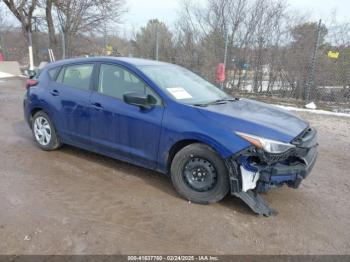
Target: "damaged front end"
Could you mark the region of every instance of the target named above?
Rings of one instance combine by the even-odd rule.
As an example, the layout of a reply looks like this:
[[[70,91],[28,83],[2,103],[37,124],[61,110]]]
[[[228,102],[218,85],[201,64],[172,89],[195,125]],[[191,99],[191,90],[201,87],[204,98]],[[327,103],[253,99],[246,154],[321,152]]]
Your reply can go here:
[[[236,196],[243,200],[254,212],[260,215],[270,216],[276,214],[276,210],[272,209],[268,205],[257,193],[266,192],[272,188],[280,187],[285,184],[293,188],[298,188],[302,180],[306,178],[311,171],[315,163],[317,156],[317,133],[315,129],[307,128],[291,142],[292,147],[286,151],[281,153],[272,153],[260,148],[252,146],[238,153],[225,161],[229,170],[230,178],[231,194]]]

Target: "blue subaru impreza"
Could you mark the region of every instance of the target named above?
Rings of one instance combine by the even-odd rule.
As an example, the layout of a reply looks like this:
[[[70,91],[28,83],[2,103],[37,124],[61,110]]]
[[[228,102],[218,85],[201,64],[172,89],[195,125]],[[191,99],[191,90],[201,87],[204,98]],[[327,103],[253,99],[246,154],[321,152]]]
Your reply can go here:
[[[270,105],[247,99],[237,99],[227,94],[189,70],[173,64],[141,59],[126,58],[96,57],[89,58],[65,60],[49,64],[35,78],[27,80],[27,90],[24,100],[24,114],[38,146],[44,150],[56,150],[63,144],[68,144],[170,175],[175,188],[182,197],[196,203],[204,204],[218,202],[229,193],[242,199],[255,213],[268,216],[276,212],[257,194],[285,184],[296,189],[310,172],[316,160],[317,152],[317,139],[316,132],[306,121],[291,113]]]

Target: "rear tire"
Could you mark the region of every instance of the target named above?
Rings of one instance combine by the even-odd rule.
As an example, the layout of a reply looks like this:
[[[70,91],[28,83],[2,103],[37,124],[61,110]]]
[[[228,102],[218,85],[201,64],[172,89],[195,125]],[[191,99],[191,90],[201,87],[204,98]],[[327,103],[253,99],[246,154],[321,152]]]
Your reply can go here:
[[[205,144],[195,143],[187,146],[180,150],[175,156],[171,165],[171,177],[173,185],[179,194],[184,198],[192,202],[202,204],[208,204],[218,202],[226,196],[229,190],[229,182],[228,173],[224,162],[221,158],[215,151]]]
[[[46,151],[50,151],[58,149],[61,145],[60,141],[53,124],[49,117],[45,112],[41,111],[38,111],[33,117],[31,123],[32,127],[32,131],[33,137],[37,145],[42,149]]]

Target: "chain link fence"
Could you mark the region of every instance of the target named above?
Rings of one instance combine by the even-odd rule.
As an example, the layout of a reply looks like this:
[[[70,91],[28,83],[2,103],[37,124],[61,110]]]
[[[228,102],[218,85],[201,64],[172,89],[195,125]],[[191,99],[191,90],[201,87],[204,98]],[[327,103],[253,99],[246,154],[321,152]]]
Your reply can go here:
[[[238,96],[252,97],[261,100],[303,105],[312,101],[322,108],[342,112],[350,112],[350,44],[337,44],[335,40],[330,37],[326,38],[326,30],[324,26],[313,23],[299,41],[295,40],[284,46],[259,47],[259,42],[253,48],[234,48],[227,53],[226,72],[226,79],[222,86],[226,91]],[[185,60],[181,60],[182,56],[177,56],[172,60],[193,70],[212,82],[216,82],[215,75],[216,65],[224,61],[223,51],[216,56],[214,51],[209,55],[195,49],[189,52]]]

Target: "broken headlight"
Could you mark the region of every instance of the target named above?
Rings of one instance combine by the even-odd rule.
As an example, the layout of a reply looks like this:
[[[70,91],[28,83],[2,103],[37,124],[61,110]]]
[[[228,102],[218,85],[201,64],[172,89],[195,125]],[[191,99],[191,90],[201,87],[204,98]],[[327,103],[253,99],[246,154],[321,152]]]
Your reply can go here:
[[[239,132],[236,132],[236,134],[249,142],[259,149],[262,149],[267,152],[270,153],[276,154],[277,153],[283,153],[289,150],[290,149],[296,147],[290,143],[286,143],[278,141],[268,139],[252,135]]]

